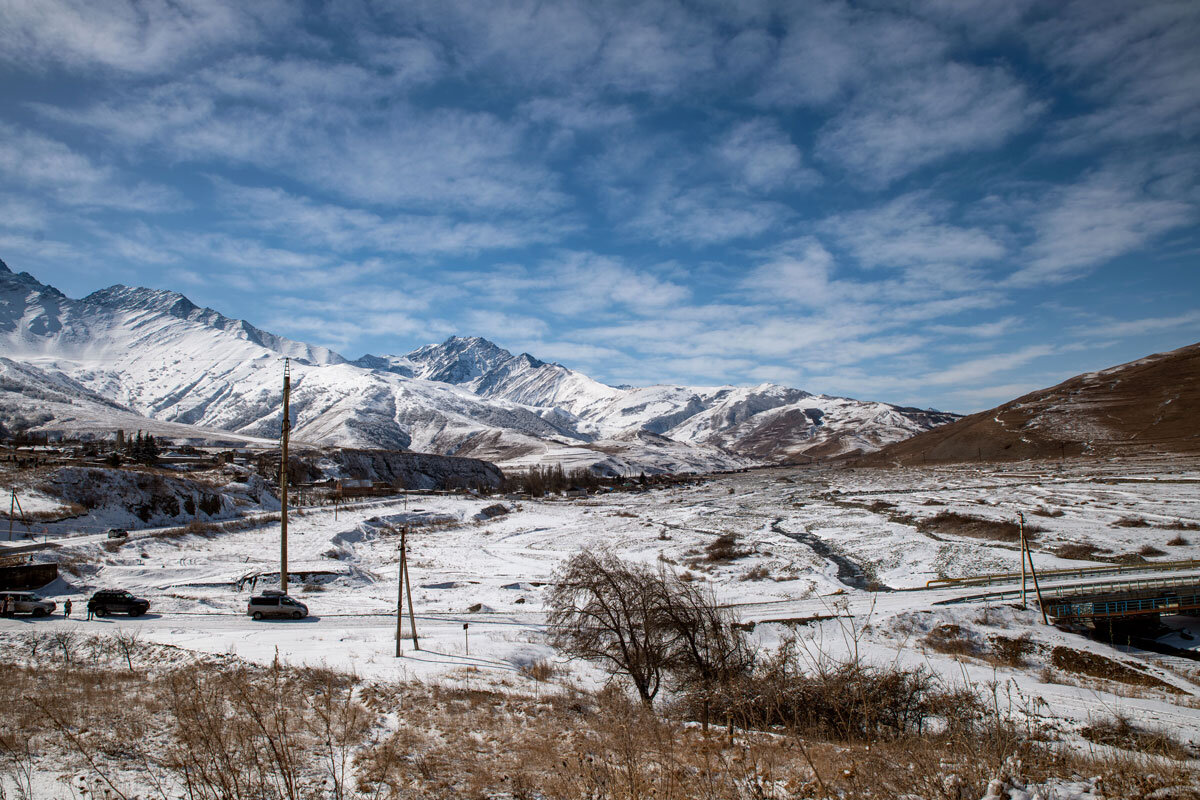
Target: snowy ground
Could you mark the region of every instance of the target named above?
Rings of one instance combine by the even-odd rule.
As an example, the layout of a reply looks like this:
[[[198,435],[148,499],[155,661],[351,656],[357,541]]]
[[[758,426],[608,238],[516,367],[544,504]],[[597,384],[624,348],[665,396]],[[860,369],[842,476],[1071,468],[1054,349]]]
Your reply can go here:
[[[152,600],[151,613],[141,618],[0,620],[0,630],[50,629],[67,624],[87,629],[138,628],[146,639],[202,651],[333,666],[369,677],[426,678],[497,686],[512,685],[520,666],[555,654],[540,640],[542,598],[557,565],[582,547],[609,547],[622,556],[689,572],[756,625],[755,636],[768,647],[794,630],[833,656],[854,647],[872,661],[925,664],[953,680],[991,687],[1009,703],[1070,729],[1121,713],[1200,744],[1200,661],[1115,648],[1041,624],[1035,612],[995,603],[934,604],[978,589],[918,589],[933,578],[1019,569],[1019,554],[1012,543],[917,530],[914,521],[948,511],[981,518],[1013,520],[1020,509],[1038,526],[1038,568],[1102,564],[1051,555],[1062,544],[1091,544],[1117,559],[1151,544],[1168,554],[1150,560],[1200,558],[1200,532],[1186,529],[1200,520],[1200,469],[1164,461],[1038,468],[894,470],[768,470],[718,477],[697,485],[578,499],[519,501],[453,496],[423,496],[338,511],[310,510],[290,519],[289,562],[294,594],[309,605],[313,616],[300,622],[253,622],[244,615],[252,591],[277,584],[278,525],[206,537],[141,538],[116,547],[92,536],[54,551],[64,577],[44,593],[60,601],[73,595],[79,618],[87,593],[100,586],[123,587]],[[925,640],[938,626],[958,626],[967,640],[985,645],[993,637],[1030,639],[1029,654],[1022,667],[937,652]],[[421,651],[405,639],[403,658],[394,657],[398,525],[409,525],[410,559]],[[1113,659],[1154,678],[1143,685],[1094,679],[1055,666],[1057,647]],[[1187,648],[1200,644],[1200,618],[1171,618],[1171,645]],[[724,533],[736,533],[741,556],[724,563],[710,561],[705,548]],[[573,677],[588,682],[600,679],[587,665],[571,664]],[[499,500],[511,511],[489,520],[479,513]],[[781,620],[842,616],[796,627]],[[867,591],[871,584],[914,591]]]

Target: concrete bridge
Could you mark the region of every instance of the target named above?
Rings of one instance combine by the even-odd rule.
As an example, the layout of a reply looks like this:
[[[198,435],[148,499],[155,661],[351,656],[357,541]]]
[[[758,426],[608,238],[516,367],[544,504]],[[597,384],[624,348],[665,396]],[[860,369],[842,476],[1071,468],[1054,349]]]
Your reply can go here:
[[[1200,574],[1165,578],[1151,578],[1128,581],[1096,582],[1080,585],[1044,588],[1042,592],[1042,607],[1055,622],[1085,622],[1102,623],[1163,614],[1192,614],[1200,612]]]

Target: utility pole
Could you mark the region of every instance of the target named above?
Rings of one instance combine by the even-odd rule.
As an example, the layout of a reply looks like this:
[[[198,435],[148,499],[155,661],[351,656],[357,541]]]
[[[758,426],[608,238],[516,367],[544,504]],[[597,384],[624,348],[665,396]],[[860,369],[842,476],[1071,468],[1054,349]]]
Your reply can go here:
[[[27,537],[31,536],[29,523],[21,506],[14,486],[11,491],[8,541],[13,541],[13,528],[15,513],[19,511],[23,521],[27,530]]]
[[[1022,512],[1018,512],[1022,525],[1022,567],[1024,572],[1024,558],[1028,558],[1030,574],[1033,580],[1035,591],[1043,619],[1043,624],[1049,625],[1048,618],[1044,605],[1039,583],[1034,566],[1033,562],[1031,549],[1029,548],[1027,539],[1024,535],[1024,529],[1023,525],[1024,521]]]
[[[403,611],[405,598],[407,596],[410,624],[414,649],[419,650],[411,590],[411,580],[408,572],[406,550],[407,524],[401,530],[400,556],[398,567],[398,585],[396,627],[395,637],[396,641],[395,656],[400,658],[401,652]]]
[[[402,528],[401,547],[402,559],[401,557],[402,568],[404,572],[405,584],[409,612],[410,624],[414,649],[419,650],[419,646],[417,634],[411,588],[411,579],[408,568],[406,549],[406,544],[407,524]]]
[[[287,562],[288,488],[288,444],[290,429],[290,359],[285,359],[283,386],[283,415],[281,445],[281,464],[280,479],[281,501],[281,560],[280,581],[281,591],[286,595],[288,587]]]
[[[396,658],[400,657],[400,642],[404,635],[403,631],[404,613],[404,533],[400,534],[400,561],[397,561],[396,568],[397,577],[401,580],[396,585]]]
[[[1019,539],[1021,554],[1021,605],[1022,609],[1026,608],[1026,562],[1025,558],[1026,548],[1025,523],[1023,512],[1018,512],[1019,522]]]

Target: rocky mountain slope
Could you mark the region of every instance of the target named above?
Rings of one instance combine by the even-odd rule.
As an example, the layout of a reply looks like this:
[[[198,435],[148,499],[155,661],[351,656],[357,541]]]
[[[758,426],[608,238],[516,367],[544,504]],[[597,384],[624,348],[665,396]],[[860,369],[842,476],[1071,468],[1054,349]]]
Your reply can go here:
[[[919,463],[1036,459],[1086,455],[1105,456],[1151,453],[1200,453],[1200,343],[1172,351],[1156,354],[1105,370],[1079,375],[1055,386],[1025,395],[988,411],[974,414],[885,448],[865,458],[868,463]]]
[[[49,431],[181,426],[160,434],[176,436],[197,428],[268,440],[279,435],[283,357],[292,359],[293,436],[299,441],[317,445],[397,449],[476,457],[507,464],[555,462],[622,472],[731,469],[763,462],[873,450],[954,418],[950,415],[820,395],[769,384],[753,387],[611,387],[563,366],[513,354],[484,339],[455,337],[402,356],[367,356],[352,362],[328,349],[280,337],[194,304],[176,292],[115,286],[75,301],[26,273],[15,274],[0,261],[0,425]],[[52,403],[41,402],[44,391],[56,393]]]

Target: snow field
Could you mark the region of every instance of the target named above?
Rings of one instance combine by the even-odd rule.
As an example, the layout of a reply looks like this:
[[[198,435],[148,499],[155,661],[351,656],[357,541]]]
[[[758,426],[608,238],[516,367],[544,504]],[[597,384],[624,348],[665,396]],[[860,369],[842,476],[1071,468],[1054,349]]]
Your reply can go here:
[[[64,573],[55,598],[82,597],[99,585],[126,588],[152,600],[151,614],[139,619],[0,621],[0,629],[73,625],[88,629],[139,628],[148,639],[199,651],[328,666],[370,677],[458,681],[501,688],[523,680],[519,668],[540,659],[559,659],[540,639],[545,589],[562,561],[582,548],[609,548],[623,557],[690,573],[755,626],[754,635],[764,648],[799,634],[812,652],[841,658],[853,650],[876,664],[923,665],[952,682],[990,688],[1019,711],[1059,726],[1066,735],[1095,720],[1122,714],[1146,726],[1167,728],[1185,741],[1200,742],[1200,690],[1194,661],[1116,648],[1040,624],[1037,613],[994,604],[934,605],[965,590],[868,592],[840,578],[839,564],[788,533],[812,535],[839,559],[857,565],[869,579],[894,589],[915,589],[934,577],[1018,569],[1018,553],[1011,543],[920,531],[904,516],[920,519],[943,512],[1010,520],[1018,509],[1062,508],[1062,517],[1026,517],[1045,527],[1034,554],[1040,568],[1097,563],[1049,555],[1060,543],[1084,540],[1118,555],[1135,551],[1147,538],[1187,532],[1113,526],[1125,516],[1186,522],[1200,519],[1200,473],[1147,466],[1160,480],[1131,483],[1128,466],[1113,470],[1102,466],[1032,474],[969,469],[928,471],[768,470],[721,477],[694,485],[568,500],[505,500],[510,513],[488,520],[479,513],[498,498],[423,496],[338,511],[311,508],[290,517],[289,554],[292,594],[308,604],[313,616],[301,622],[254,622],[245,616],[245,603],[254,590],[277,585],[278,525],[217,535],[138,539],[109,552],[104,543],[88,542],[62,549],[86,566],[80,578]],[[940,652],[922,641],[939,626],[959,626],[970,641],[1027,636],[1035,649],[1024,666],[1010,666]],[[1136,666],[1176,691],[1096,680],[1052,668],[1049,653],[1061,646]],[[403,657],[394,657],[399,525],[409,525],[410,565],[421,650],[403,640]],[[1174,646],[1195,647],[1200,619],[1172,618]],[[735,533],[736,558],[714,562],[708,550],[719,535]],[[604,677],[588,664],[561,664],[573,679],[594,684]],[[796,625],[785,620],[853,615],[856,634],[848,636],[846,618]],[[1197,557],[1197,544],[1170,547],[1171,557]]]

